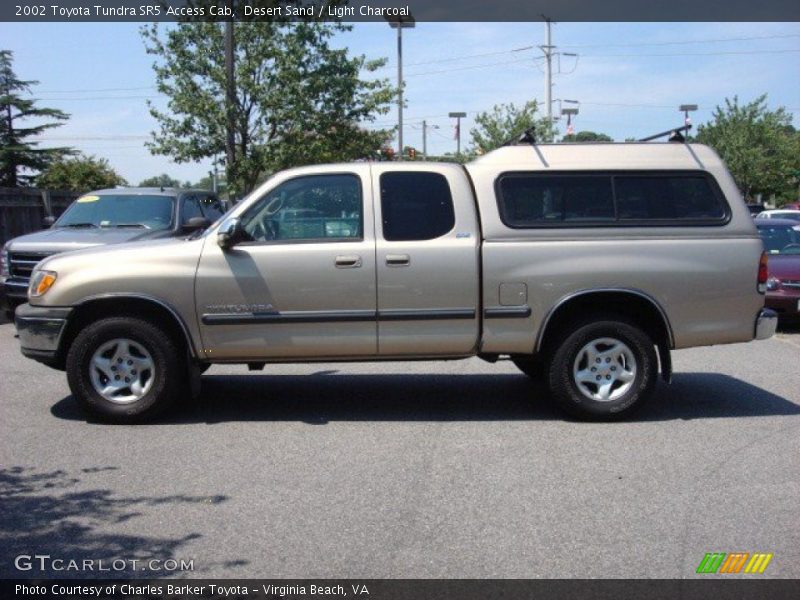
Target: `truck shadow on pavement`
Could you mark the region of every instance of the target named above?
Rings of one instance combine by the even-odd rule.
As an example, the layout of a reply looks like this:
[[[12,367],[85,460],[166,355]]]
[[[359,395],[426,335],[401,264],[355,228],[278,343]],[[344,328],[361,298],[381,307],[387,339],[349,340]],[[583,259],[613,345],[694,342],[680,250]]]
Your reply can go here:
[[[42,472],[22,467],[0,468],[0,577],[13,578],[57,577],[61,578],[98,577],[161,577],[180,573],[180,571],[165,571],[162,566],[167,559],[190,560],[190,556],[179,554],[187,543],[201,537],[197,532],[177,537],[160,537],[141,535],[120,530],[126,522],[152,511],[180,511],[182,506],[202,504],[211,507],[225,501],[227,496],[147,495],[119,496],[109,489],[87,489],[80,478],[61,470]],[[82,469],[80,476],[90,481],[95,474],[118,469],[107,466]],[[84,560],[93,560],[91,572],[68,568],[70,559],[82,566]],[[158,560],[160,570],[142,570],[151,560]],[[115,560],[126,561],[124,570],[112,569]],[[15,558],[22,555],[20,564],[24,570],[15,569]],[[63,559],[63,564],[56,563],[54,570],[48,562],[54,559]],[[51,559],[33,559],[34,555],[49,555]],[[40,571],[42,561],[51,567]],[[102,572],[99,561],[110,570]],[[130,559],[141,561],[134,565]]]
[[[569,419],[550,403],[542,386],[523,375],[438,375],[434,374],[414,375],[393,374],[373,375],[336,374],[336,370],[304,375],[208,375],[203,377],[203,390],[198,400],[184,402],[160,419],[160,423],[188,424],[239,421],[297,421],[313,424],[323,424],[333,421],[483,421],[506,420],[565,420]],[[651,401],[626,421],[654,421],[682,419],[800,415],[800,405],[753,385],[727,375],[711,373],[678,373],[670,386],[660,382]],[[69,420],[87,420],[72,397],[66,397],[51,408],[53,416]]]

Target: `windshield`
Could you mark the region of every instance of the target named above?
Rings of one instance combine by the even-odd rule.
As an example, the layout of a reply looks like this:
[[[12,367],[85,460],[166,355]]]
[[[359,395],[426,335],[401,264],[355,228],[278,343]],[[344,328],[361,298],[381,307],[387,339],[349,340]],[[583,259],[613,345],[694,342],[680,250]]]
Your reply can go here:
[[[158,195],[112,194],[86,195],[77,199],[55,223],[55,227],[115,227],[119,228],[130,227],[158,230],[164,230],[172,228],[175,198],[170,196]]]
[[[759,225],[758,230],[764,245],[765,250],[770,254],[800,254],[800,226],[782,225]]]

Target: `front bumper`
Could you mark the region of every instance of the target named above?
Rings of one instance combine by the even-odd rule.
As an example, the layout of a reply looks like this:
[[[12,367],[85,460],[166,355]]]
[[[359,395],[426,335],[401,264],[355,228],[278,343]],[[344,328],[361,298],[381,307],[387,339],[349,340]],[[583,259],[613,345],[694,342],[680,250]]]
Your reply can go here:
[[[73,310],[69,307],[41,307],[22,304],[15,311],[15,324],[20,341],[22,355],[49,364],[57,361],[62,336],[69,314]]]
[[[755,340],[763,340],[771,337],[775,334],[778,322],[778,316],[776,312],[768,308],[762,308],[756,320],[755,329]]]
[[[26,301],[29,281],[18,278],[6,277],[0,277],[0,309],[13,311],[15,307]]]

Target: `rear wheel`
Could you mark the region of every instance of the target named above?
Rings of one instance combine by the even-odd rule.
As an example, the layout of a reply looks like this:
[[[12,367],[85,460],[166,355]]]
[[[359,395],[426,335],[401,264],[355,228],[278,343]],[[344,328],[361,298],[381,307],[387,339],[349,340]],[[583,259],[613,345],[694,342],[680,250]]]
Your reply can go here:
[[[87,411],[105,421],[117,423],[134,423],[150,420],[172,404],[180,390],[180,380],[185,372],[185,366],[181,358],[184,354],[174,341],[160,328],[149,321],[133,317],[114,317],[100,320],[84,328],[76,338],[67,355],[67,376],[72,393]]]
[[[651,394],[657,378],[657,360],[653,342],[646,333],[633,323],[620,319],[605,318],[597,321],[578,324],[571,329],[552,355],[548,370],[548,382],[552,396],[562,408],[571,414],[583,419],[600,420],[610,420],[622,418],[640,407]]]

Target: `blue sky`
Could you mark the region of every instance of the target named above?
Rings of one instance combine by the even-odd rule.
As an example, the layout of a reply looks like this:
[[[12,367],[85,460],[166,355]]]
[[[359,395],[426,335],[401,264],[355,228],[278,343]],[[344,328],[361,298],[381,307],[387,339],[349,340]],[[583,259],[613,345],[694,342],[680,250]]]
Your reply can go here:
[[[647,135],[680,124],[679,103],[697,103],[701,108],[692,116],[695,124],[707,121],[716,105],[737,94],[745,101],[767,92],[771,107],[786,106],[800,124],[800,24],[794,23],[561,23],[553,26],[553,42],[558,51],[578,53],[580,58],[561,57],[561,74],[555,74],[553,98],[580,100],[580,113],[575,122],[577,131],[587,129],[607,133],[617,140]],[[69,123],[46,134],[42,145],[69,145],[107,159],[131,184],[163,171],[182,180],[196,180],[208,173],[210,162],[176,165],[165,157],[150,155],[143,143],[156,125],[145,107],[147,97],[163,107],[165,100],[155,95],[153,74],[136,24],[52,23],[1,24],[0,47],[14,51],[16,72],[21,78],[41,81],[33,90],[43,106],[59,108],[71,114]],[[453,121],[446,116],[449,111],[466,111],[469,115],[462,125],[462,143],[467,144],[473,115],[496,104],[544,98],[544,75],[537,46],[543,43],[543,23],[422,23],[404,33],[404,66],[406,77],[405,143],[421,148],[421,119],[440,128],[428,131],[428,151],[436,154],[455,150]],[[390,65],[379,73],[395,81],[396,34],[386,24],[360,24],[337,38],[335,43],[370,58],[387,57]],[[390,127],[396,123],[396,110],[377,118],[376,125]]]

